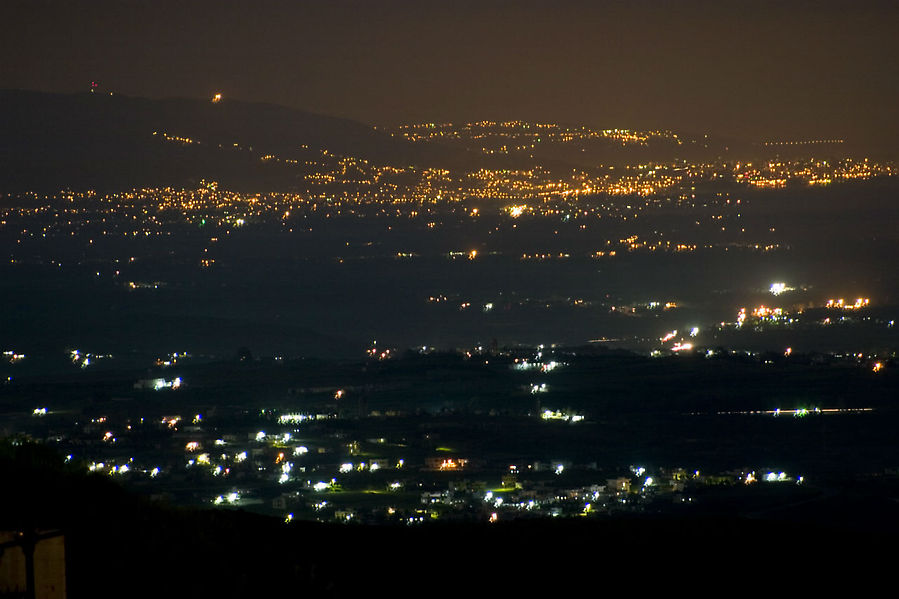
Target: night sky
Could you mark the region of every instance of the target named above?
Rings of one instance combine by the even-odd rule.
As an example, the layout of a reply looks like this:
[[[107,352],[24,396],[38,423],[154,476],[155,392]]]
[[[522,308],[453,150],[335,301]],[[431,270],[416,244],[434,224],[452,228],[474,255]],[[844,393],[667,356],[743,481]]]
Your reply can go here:
[[[899,129],[899,2],[425,2],[305,2],[33,1],[3,0],[0,11],[0,87],[66,92],[87,90],[91,80],[126,95],[207,97],[217,90],[234,99],[268,102],[380,124],[517,118],[608,127],[663,128],[728,135],[750,140],[840,137],[881,148],[895,148]]]

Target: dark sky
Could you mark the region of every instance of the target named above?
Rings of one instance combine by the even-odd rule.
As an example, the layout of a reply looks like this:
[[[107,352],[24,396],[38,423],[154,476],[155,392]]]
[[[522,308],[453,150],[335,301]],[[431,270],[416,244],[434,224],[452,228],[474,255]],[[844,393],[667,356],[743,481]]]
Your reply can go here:
[[[895,147],[899,129],[899,2],[535,2],[395,1],[335,2],[84,1],[0,1],[0,87],[63,91],[86,90],[92,78],[123,94],[153,97],[178,96],[206,97],[217,90],[232,98],[269,102],[381,124],[404,122],[519,118],[623,127],[657,127],[732,135],[750,139],[840,137]]]

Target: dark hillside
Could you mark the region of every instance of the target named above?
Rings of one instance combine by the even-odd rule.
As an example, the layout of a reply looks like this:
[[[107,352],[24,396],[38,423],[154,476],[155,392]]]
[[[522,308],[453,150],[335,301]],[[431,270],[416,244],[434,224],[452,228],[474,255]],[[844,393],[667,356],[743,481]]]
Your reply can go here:
[[[69,95],[7,90],[0,92],[0,188],[5,192],[70,188],[118,189],[145,186],[184,185],[202,178],[219,181],[233,188],[289,189],[292,180],[301,175],[303,162],[321,155],[321,150],[391,164],[452,164],[462,158],[462,152],[431,145],[417,146],[381,133],[362,123],[304,112],[274,105],[225,100],[215,104],[207,100],[185,99],[152,100],[115,95],[86,93]],[[260,160],[266,153],[300,161],[297,168],[273,168]],[[194,142],[164,141],[163,134]]]

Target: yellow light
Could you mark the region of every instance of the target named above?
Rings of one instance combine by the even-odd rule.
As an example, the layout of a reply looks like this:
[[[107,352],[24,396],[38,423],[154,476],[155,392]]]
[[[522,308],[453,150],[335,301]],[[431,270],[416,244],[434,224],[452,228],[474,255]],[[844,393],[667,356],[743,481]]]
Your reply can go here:
[[[528,207],[527,205],[515,205],[509,207],[509,213],[512,218],[517,218],[521,216]]]

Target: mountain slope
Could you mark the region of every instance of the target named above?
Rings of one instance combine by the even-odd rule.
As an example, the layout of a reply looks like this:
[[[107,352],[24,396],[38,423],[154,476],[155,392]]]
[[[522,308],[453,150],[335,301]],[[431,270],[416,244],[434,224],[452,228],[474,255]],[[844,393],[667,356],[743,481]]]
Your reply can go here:
[[[298,159],[319,154],[320,150],[391,164],[429,164],[457,162],[460,152],[435,146],[416,146],[353,121],[309,113],[274,105],[225,100],[217,103],[192,99],[151,100],[117,95],[83,93],[70,95],[8,90],[0,92],[0,191],[53,190],[64,187],[108,189],[149,185],[183,185],[201,178],[220,180],[236,188],[252,186],[287,188],[297,172],[278,172],[262,166],[260,158],[266,154]],[[191,140],[195,143],[165,142],[163,135]]]

